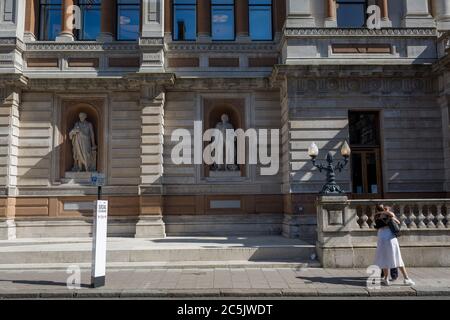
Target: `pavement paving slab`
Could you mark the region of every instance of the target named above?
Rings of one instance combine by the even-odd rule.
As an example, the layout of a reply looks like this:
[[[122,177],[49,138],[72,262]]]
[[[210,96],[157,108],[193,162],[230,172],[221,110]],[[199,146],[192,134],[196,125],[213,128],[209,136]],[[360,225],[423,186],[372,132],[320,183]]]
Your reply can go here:
[[[240,297],[271,297],[275,298],[290,297],[368,297],[372,298],[407,297],[450,297],[450,275],[441,268],[415,270],[413,267],[410,273],[416,283],[414,287],[404,286],[401,279],[388,287],[381,286],[377,289],[367,289],[363,269],[341,269],[337,270],[317,268],[298,270],[294,268],[227,268],[197,269],[192,267],[187,269],[161,269],[137,270],[129,269],[107,271],[105,287],[94,289],[90,288],[90,271],[81,270],[81,289],[69,290],[67,286],[67,279],[71,275],[62,270],[0,270],[0,299],[52,299],[77,298],[81,299],[104,298],[145,298]]]

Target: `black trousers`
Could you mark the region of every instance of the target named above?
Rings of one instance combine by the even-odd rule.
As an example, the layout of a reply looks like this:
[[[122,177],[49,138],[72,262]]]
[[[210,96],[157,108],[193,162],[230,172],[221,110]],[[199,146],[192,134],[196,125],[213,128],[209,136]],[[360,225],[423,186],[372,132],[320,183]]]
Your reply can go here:
[[[398,269],[396,268],[392,268],[394,269],[390,269],[390,271],[391,279],[396,280],[398,277]],[[381,273],[381,277],[384,278],[384,273],[382,269]]]

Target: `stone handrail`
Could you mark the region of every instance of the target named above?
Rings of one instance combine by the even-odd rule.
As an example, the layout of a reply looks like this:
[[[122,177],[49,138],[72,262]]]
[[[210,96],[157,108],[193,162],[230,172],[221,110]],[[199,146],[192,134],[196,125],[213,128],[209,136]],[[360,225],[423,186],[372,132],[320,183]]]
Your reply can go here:
[[[349,206],[356,211],[357,226],[361,229],[374,229],[374,215],[376,211],[375,206],[381,204],[391,207],[391,211],[394,212],[401,223],[401,229],[405,230],[426,229],[443,229],[450,228],[450,199],[383,199],[381,200],[349,200]]]

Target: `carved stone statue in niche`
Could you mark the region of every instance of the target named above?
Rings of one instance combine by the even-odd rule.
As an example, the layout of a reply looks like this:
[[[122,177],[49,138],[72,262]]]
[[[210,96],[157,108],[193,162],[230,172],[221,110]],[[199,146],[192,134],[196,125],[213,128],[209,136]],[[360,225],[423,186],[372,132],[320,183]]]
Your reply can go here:
[[[71,171],[78,172],[82,171],[91,172],[95,172],[97,168],[96,169],[97,157],[97,147],[95,141],[94,129],[92,124],[86,120],[87,118],[87,114],[82,112],[78,115],[80,120],[75,123],[74,128],[70,131],[69,136],[71,140],[73,149],[73,155],[74,165]]]
[[[214,163],[211,167],[211,171],[233,171],[231,172],[239,171],[239,167],[236,160],[237,158],[237,151],[236,140],[235,138],[232,146],[227,146],[226,141],[226,130],[234,130],[233,125],[229,121],[229,116],[226,114],[222,114],[221,121],[216,124],[215,129],[221,131],[223,139],[223,164]],[[231,148],[235,149],[234,150],[234,159],[233,163],[226,163],[226,159],[227,149]],[[231,151],[231,150],[227,152],[229,153]]]

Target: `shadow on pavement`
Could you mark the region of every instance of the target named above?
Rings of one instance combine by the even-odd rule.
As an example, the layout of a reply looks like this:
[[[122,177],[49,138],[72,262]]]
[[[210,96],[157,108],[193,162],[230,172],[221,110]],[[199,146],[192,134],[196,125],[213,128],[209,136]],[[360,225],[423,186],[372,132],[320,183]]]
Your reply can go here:
[[[348,285],[362,287],[366,287],[366,284],[367,278],[363,277],[306,277],[298,276],[297,279],[301,279],[313,283],[321,283],[339,285]]]
[[[0,279],[0,282],[10,282],[16,284],[35,285],[54,286],[62,286],[66,287],[68,283],[64,282],[59,282],[43,280],[6,280]],[[80,284],[80,287],[85,288],[91,288],[91,286],[86,284]]]

